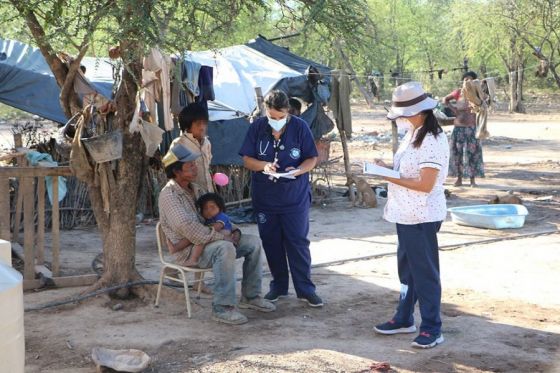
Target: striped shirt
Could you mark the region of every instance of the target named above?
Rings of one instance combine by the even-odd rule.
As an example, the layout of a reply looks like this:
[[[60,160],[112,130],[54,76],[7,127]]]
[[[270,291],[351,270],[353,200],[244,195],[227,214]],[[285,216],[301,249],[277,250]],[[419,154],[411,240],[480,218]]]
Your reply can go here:
[[[447,215],[445,194],[443,185],[447,177],[449,162],[449,147],[446,135],[443,131],[436,138],[430,133],[426,134],[420,147],[415,149],[412,144],[418,132],[418,129],[407,132],[394,156],[394,169],[400,172],[401,178],[419,178],[421,168],[433,168],[439,170],[434,187],[430,193],[417,191],[398,185],[389,182],[388,189],[388,199],[384,211],[384,219],[390,222],[409,225],[429,222],[444,221]]]
[[[206,244],[218,240],[224,239],[224,235],[210,227],[204,225],[204,220],[197,211],[195,202],[201,191],[193,184],[189,186],[194,189],[187,190],[183,188],[171,178],[161,191],[159,197],[159,206],[160,222],[167,238],[174,244],[182,239],[187,238],[192,244],[183,251],[187,250],[188,255],[193,245]]]

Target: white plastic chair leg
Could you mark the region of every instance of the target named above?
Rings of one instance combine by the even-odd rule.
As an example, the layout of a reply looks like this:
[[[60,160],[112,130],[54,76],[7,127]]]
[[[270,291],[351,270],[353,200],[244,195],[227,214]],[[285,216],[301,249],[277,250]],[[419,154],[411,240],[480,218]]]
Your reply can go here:
[[[158,287],[156,296],[155,305],[157,307],[159,303],[160,293],[161,295],[161,290],[165,273],[166,266],[163,266],[160,273],[160,277]]]
[[[198,299],[200,298],[201,290],[202,290],[203,282],[205,274],[205,272],[199,272],[198,284],[197,289],[197,295]]]
[[[188,283],[186,275],[184,271],[182,270],[181,269],[182,280],[183,278],[184,290],[186,299],[187,309],[187,313],[189,320],[191,317],[191,306],[189,294]]]

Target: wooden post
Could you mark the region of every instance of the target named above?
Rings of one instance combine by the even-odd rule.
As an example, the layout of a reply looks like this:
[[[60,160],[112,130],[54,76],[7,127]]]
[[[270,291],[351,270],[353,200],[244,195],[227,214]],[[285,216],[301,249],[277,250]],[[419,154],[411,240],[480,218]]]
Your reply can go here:
[[[13,237],[12,242],[19,242],[19,236],[21,217],[23,202],[23,179],[17,177],[18,183],[15,214],[14,215],[14,224]]]
[[[261,87],[256,87],[254,88],[255,92],[255,96],[258,110],[258,116],[263,116],[265,112],[264,103],[264,99]]]
[[[59,224],[60,226],[59,210],[58,177],[53,176],[52,181],[52,224],[52,231],[51,235],[52,245],[52,271],[54,277],[59,276],[60,266],[60,243]]]
[[[9,178],[0,178],[0,239],[4,240],[9,241],[11,240],[10,233],[10,203],[9,182]]]
[[[16,133],[13,135],[14,141],[14,146],[16,149],[21,148],[23,147],[22,138],[22,137],[21,133]]]
[[[348,149],[346,131],[343,129],[348,127],[339,120],[339,115],[335,116],[336,125],[340,135],[343,152],[343,157],[346,177],[347,179],[346,185],[348,186],[348,190],[350,199],[354,205],[355,196],[352,190],[352,177],[350,161]],[[340,90],[340,85],[336,85],[334,89]],[[338,76],[333,75],[331,79],[338,79]],[[339,96],[340,96],[340,92],[336,92]],[[340,74],[344,73],[341,69]]]
[[[351,73],[351,80],[355,80],[358,87],[360,91],[364,97],[367,103],[369,108],[373,108],[374,106],[373,99],[365,89],[358,78],[348,58],[345,54],[343,50],[339,40],[335,40],[334,43],[345,65],[347,70]]]
[[[23,201],[23,183],[21,178],[18,178],[18,186],[17,191],[16,206],[14,218],[13,242],[19,242],[19,234]],[[23,147],[21,134],[13,134],[14,141],[14,145],[16,149]],[[16,159],[16,165],[21,167],[26,165],[24,156],[18,156]]]
[[[44,264],[45,225],[45,177],[37,177],[37,192],[38,196],[37,211],[38,215],[37,230],[36,253],[36,264],[40,265]]]
[[[352,181],[351,177],[352,177],[350,162],[348,150],[346,134],[344,129],[343,131],[340,126],[338,127],[340,135],[343,151],[344,162],[348,188],[350,199],[354,205],[355,196],[352,190]]]
[[[29,280],[34,279],[35,271],[35,257],[34,248],[35,244],[34,205],[35,204],[33,187],[34,177],[25,177],[20,179],[21,181],[23,198],[24,238],[24,279]]]

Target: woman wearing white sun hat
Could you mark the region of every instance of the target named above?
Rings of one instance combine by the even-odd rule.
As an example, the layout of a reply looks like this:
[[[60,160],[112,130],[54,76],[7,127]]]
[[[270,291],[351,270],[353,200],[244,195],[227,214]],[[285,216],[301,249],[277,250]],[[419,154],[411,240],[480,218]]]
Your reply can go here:
[[[433,113],[438,101],[427,96],[419,82],[408,82],[396,88],[392,97],[392,106],[386,118],[395,121],[400,130],[407,132],[394,157],[394,169],[400,172],[400,178],[384,177],[389,182],[388,197],[383,219],[396,224],[398,239],[398,271],[401,284],[401,293],[396,313],[390,321],[375,326],[374,330],[378,333],[387,335],[416,332],[413,316],[415,304],[418,299],[422,320],[419,334],[412,343],[413,347],[430,348],[442,343],[440,308],[441,304],[441,291],[437,234],[446,215],[446,203],[443,184],[446,178],[449,164],[449,148],[447,140]]]

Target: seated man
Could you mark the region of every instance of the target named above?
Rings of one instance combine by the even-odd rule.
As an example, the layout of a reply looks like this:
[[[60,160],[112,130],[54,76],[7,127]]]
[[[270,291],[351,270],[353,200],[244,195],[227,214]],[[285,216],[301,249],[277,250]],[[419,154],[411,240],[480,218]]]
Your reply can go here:
[[[187,238],[192,244],[174,254],[176,264],[182,264],[187,261],[194,245],[205,245],[198,264],[200,268],[212,268],[214,276],[214,290],[212,310],[214,320],[230,324],[243,324],[249,320],[237,310],[235,267],[235,258],[244,257],[241,298],[237,307],[253,309],[264,312],[275,311],[275,305],[261,298],[261,243],[259,237],[243,234],[236,249],[232,237],[216,231],[211,227],[204,225],[204,220],[198,213],[195,202],[200,192],[193,182],[197,175],[196,160],[201,154],[192,152],[180,144],[175,144],[163,159],[166,174],[169,180],[160,193],[159,200],[160,223],[167,238],[174,244]]]

